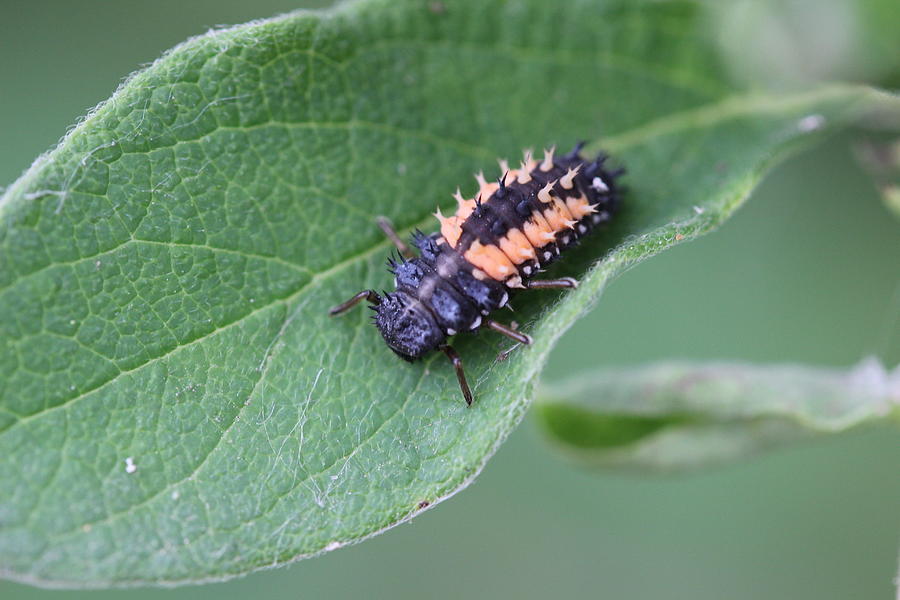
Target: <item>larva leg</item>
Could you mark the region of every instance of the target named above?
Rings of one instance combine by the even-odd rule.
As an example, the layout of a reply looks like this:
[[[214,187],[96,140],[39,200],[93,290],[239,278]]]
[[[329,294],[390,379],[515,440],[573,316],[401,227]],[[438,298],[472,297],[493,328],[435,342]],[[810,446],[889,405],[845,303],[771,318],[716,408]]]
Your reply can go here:
[[[329,309],[329,315],[335,316],[343,313],[349,310],[362,301],[365,300],[374,305],[379,305],[381,302],[381,297],[373,290],[362,290],[346,301]]]
[[[465,376],[462,360],[454,349],[448,345],[440,346],[440,348],[451,362],[455,370],[461,391],[468,407],[473,403],[473,397]]]
[[[489,328],[521,344],[528,345],[532,343],[532,338],[526,334],[517,331],[513,328],[502,324],[493,320],[487,320],[484,325]]]
[[[517,342],[516,344],[509,348],[498,353],[496,360],[499,362],[507,359],[511,353],[521,345],[528,345],[532,343],[532,338],[526,334],[521,333],[517,331],[517,325],[514,321],[510,326],[506,326],[490,319],[484,325],[504,335]]]
[[[527,289],[574,289],[578,287],[578,281],[570,277],[564,277],[556,280],[530,280],[525,282],[524,284]]]
[[[377,225],[392,242],[396,247],[400,254],[406,258],[413,258],[415,255],[408,245],[400,238],[394,229],[390,220],[380,215],[376,220]]]

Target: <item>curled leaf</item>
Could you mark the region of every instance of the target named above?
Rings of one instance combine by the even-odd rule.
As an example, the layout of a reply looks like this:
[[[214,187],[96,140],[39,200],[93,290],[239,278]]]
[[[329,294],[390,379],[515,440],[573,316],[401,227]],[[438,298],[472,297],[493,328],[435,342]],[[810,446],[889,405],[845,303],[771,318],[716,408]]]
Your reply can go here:
[[[548,436],[577,461],[596,466],[622,466],[665,470],[692,468],[742,457],[759,450],[819,435],[845,431],[866,423],[881,421],[900,422],[900,367],[888,373],[877,360],[868,359],[850,371],[799,366],[756,366],[737,364],[665,363],[635,368],[605,369],[540,389],[537,416]]]

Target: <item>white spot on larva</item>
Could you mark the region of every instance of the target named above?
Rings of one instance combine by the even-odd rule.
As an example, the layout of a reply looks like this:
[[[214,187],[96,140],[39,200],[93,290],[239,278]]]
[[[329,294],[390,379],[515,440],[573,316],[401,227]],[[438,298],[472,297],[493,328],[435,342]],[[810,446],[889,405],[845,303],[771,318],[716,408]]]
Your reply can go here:
[[[803,117],[798,123],[797,127],[799,131],[805,133],[814,131],[819,129],[825,124],[825,117],[820,114],[814,114]]]
[[[562,240],[564,245],[568,245],[570,241],[570,236],[564,236]]]
[[[587,227],[583,224],[579,224],[578,229],[579,233],[584,234],[587,232]]]
[[[503,295],[499,303],[499,306],[502,307],[506,305],[508,301],[509,297],[507,292],[504,291]]]
[[[546,251],[543,253],[543,257],[545,261],[550,260],[552,257],[552,253],[548,251]]]
[[[136,472],[137,468],[136,464],[134,462],[133,457],[127,457],[125,460],[125,472],[129,474]]]
[[[595,224],[599,224],[601,221],[602,220],[600,214],[596,214],[592,215],[592,222]]]
[[[702,207],[695,205],[692,208],[697,215],[700,215],[704,213],[704,209]]]
[[[532,271],[532,267],[530,266],[526,266],[522,268],[525,275],[531,275]]]
[[[477,316],[470,326],[470,329],[474,330],[480,326],[482,322],[482,318],[481,316]]]
[[[486,310],[482,310],[482,315],[486,316],[488,315],[490,311]]]
[[[456,334],[457,332],[456,330],[451,328],[447,328],[446,332],[448,336],[451,336]]]
[[[523,288],[521,277],[519,275],[515,275],[506,280],[506,286],[512,288]]]
[[[603,180],[599,177],[594,177],[591,184],[592,189],[599,192],[606,192],[610,190]]]

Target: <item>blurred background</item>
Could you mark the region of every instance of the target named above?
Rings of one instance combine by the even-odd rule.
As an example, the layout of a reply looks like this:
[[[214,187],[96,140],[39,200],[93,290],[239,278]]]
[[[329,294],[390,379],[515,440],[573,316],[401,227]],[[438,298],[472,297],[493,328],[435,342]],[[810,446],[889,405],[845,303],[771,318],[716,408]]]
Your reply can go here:
[[[0,581],[0,598],[7,600],[58,598],[351,598],[562,597],[655,598],[893,598],[900,540],[900,432],[882,426],[807,443],[704,472],[668,477],[585,472],[572,467],[552,452],[527,418],[469,489],[410,523],[364,543],[287,567],[220,584],[184,588],[56,592]],[[900,361],[900,220],[883,206],[876,187],[855,161],[854,145],[872,132],[853,131],[777,167],[738,215],[713,235],[669,251],[626,274],[612,285],[595,311],[568,333],[551,359],[546,379],[561,378],[597,364],[630,364],[668,358],[738,360],[848,366],[874,354],[892,368]],[[92,106],[108,97],[124,76],[182,40],[218,24],[238,23],[312,4],[286,0],[158,0],[152,3],[44,1],[36,4],[0,1],[0,185],[8,185]],[[897,87],[900,75],[900,7],[895,0],[846,1],[800,0],[788,2],[734,2],[709,17],[740,85],[792,87],[818,79],[841,78]]]

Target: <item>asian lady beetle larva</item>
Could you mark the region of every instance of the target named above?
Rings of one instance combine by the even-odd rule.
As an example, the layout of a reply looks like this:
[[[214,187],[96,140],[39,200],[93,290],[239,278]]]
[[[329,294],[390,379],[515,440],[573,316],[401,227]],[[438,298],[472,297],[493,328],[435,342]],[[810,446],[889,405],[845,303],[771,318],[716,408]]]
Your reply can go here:
[[[331,315],[341,314],[365,299],[374,311],[373,320],[389,347],[402,358],[412,362],[435,348],[444,352],[454,366],[461,390],[468,406],[473,400],[459,356],[446,339],[460,332],[489,328],[523,344],[531,344],[531,337],[487,317],[495,310],[508,304],[510,292],[519,289],[576,288],[576,279],[536,280],[530,279],[595,227],[609,221],[620,203],[616,179],[625,171],[604,169],[605,154],[589,162],[580,156],[581,143],[567,155],[555,158],[553,149],[546,150],[542,161],[535,160],[527,150],[519,169],[510,169],[505,161],[500,161],[501,175],[496,182],[487,182],[482,174],[475,175],[480,188],[472,199],[465,199],[458,190],[455,195],[458,205],[456,214],[447,217],[436,211],[441,230],[429,236],[417,231],[411,240],[420,253],[417,257],[397,235],[387,220],[379,217],[378,223],[400,252],[400,259],[387,261],[394,276],[396,291],[380,295],[373,290],[364,290],[329,311]]]

